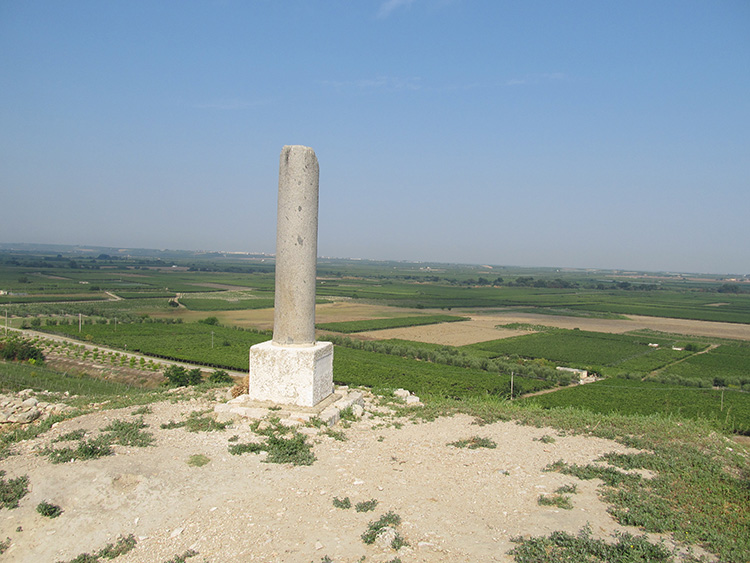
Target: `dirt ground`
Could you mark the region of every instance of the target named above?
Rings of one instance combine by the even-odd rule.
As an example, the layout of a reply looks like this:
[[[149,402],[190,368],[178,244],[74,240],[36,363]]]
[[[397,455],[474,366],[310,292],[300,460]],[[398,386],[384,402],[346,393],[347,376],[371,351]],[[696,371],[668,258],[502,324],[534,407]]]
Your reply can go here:
[[[115,560],[119,563],[163,563],[192,549],[200,554],[187,561],[222,563],[257,561],[262,562],[317,563],[327,557],[335,563],[386,562],[398,557],[404,562],[510,562],[511,538],[520,535],[545,535],[557,529],[575,533],[589,522],[597,537],[610,537],[619,527],[595,494],[598,481],[582,481],[542,469],[556,460],[582,464],[592,462],[605,452],[626,452],[624,446],[602,439],[560,435],[552,429],[527,427],[506,421],[478,427],[465,414],[423,423],[372,416],[375,407],[368,401],[364,417],[344,430],[346,441],[340,441],[312,429],[303,429],[314,443],[315,462],[310,467],[263,463],[262,454],[229,455],[229,438],[237,435],[242,443],[254,438],[247,419],[222,432],[189,433],[183,428],[164,430],[159,425],[217,404],[204,398],[154,404],[144,419],[157,444],[146,448],[115,446],[115,456],[55,465],[35,452],[62,434],[83,428],[91,435],[114,420],[134,420],[133,408],[91,414],[59,423],[44,436],[15,445],[16,454],[0,462],[7,478],[28,474],[31,490],[16,510],[0,509],[0,538],[10,538],[12,544],[1,560],[23,563],[69,561],[83,552],[94,553],[121,535],[135,534],[137,548]],[[397,552],[389,546],[365,545],[360,537],[368,525],[390,510],[404,519],[397,529],[409,544]],[[571,510],[537,505],[538,496],[574,482],[578,487]],[[377,498],[375,511],[363,513],[333,507],[333,498],[349,497],[353,504]],[[496,441],[497,449],[464,449],[447,444],[476,435]],[[63,514],[54,520],[40,516],[34,508],[43,500],[63,507]],[[191,454],[203,454],[212,460],[201,468],[186,463]],[[552,444],[538,440],[545,435],[556,437]]]
[[[370,338],[381,339],[396,338],[437,344],[458,346],[515,336],[529,332],[495,328],[496,326],[513,323],[525,323],[570,329],[577,328],[583,330],[612,333],[623,333],[634,330],[647,329],[671,333],[729,339],[750,340],[750,325],[642,316],[629,316],[627,320],[617,319],[599,319],[508,312],[483,315],[471,314],[471,320],[460,322],[382,330],[357,334]]]
[[[729,339],[750,340],[750,325],[742,324],[640,316],[629,316],[625,319],[605,319],[559,316],[528,313],[519,313],[509,310],[505,312],[480,313],[475,311],[463,312],[453,310],[452,314],[471,317],[468,321],[392,329],[358,333],[357,336],[375,339],[389,339],[394,338],[446,345],[458,346],[524,334],[529,332],[494,328],[498,325],[513,323],[535,324],[563,328],[615,333],[622,333],[634,330],[649,329],[671,333]],[[316,305],[316,323],[337,322],[431,314],[446,314],[443,310],[406,309],[344,301]],[[164,316],[181,316],[187,321],[193,321],[211,315],[219,317],[222,323],[267,330],[273,329],[273,309],[209,312],[179,311]]]

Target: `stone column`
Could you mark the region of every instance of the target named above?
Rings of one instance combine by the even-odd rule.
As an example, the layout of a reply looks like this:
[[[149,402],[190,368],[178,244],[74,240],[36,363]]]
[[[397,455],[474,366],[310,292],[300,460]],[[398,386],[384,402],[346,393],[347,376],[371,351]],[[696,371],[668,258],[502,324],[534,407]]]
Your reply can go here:
[[[279,176],[275,279],[275,298],[273,343],[286,346],[315,344],[315,295],[318,218],[319,167],[315,152],[307,146],[283,146],[280,159]]]
[[[329,342],[315,342],[315,295],[317,248],[318,204],[318,163],[313,149],[302,146],[284,146],[280,158],[277,227],[276,269],[273,340],[250,347],[249,396],[252,400],[312,407],[333,393],[332,369],[333,345]]]

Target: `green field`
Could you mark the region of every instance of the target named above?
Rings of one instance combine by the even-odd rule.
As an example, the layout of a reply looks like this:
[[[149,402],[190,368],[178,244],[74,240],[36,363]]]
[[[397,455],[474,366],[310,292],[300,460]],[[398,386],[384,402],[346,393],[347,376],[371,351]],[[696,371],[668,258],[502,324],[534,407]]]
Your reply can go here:
[[[750,434],[750,394],[738,391],[690,388],[670,386],[659,382],[645,382],[614,378],[609,378],[604,380],[533,397],[521,399],[521,404],[533,403],[546,408],[575,406],[582,409],[602,414],[617,413],[628,415],[649,415],[658,414],[680,418],[705,419],[725,431]]]
[[[570,367],[592,370],[601,373],[621,373],[633,371],[651,371],[677,360],[690,356],[693,352],[671,350],[672,346],[677,343],[677,339],[661,336],[648,336],[604,333],[576,330],[555,329],[542,332],[470,345],[461,348],[487,352],[491,357],[508,356],[519,356],[525,358],[541,358]],[[648,344],[659,344],[658,348]]]
[[[72,250],[0,251],[0,291],[0,314],[7,312],[11,326],[32,325],[92,342],[155,356],[244,371],[248,366],[248,347],[271,337],[267,334],[193,322],[204,311],[213,311],[220,322],[237,322],[230,312],[272,307],[274,283],[273,257],[172,251],[101,249],[87,252]],[[566,270],[397,262],[318,260],[318,302],[340,299],[379,307],[373,319],[343,323],[320,323],[319,328],[343,333],[458,320],[464,317],[447,311],[506,310],[610,319],[625,314],[652,315],[750,324],[750,282],[734,280],[730,285],[720,276],[657,275],[608,271]],[[336,334],[336,377],[346,382],[378,386],[395,385],[437,396],[503,395],[509,373],[529,377],[528,388],[520,378],[519,388],[526,390],[554,384],[557,365],[589,369],[605,375],[629,374],[670,385],[694,386],[685,393],[696,393],[695,387],[726,386],[735,389],[750,389],[750,347],[729,341],[661,334],[610,334],[574,330],[544,329],[538,333],[456,348],[403,341],[359,342]],[[169,306],[177,292],[184,307]],[[78,334],[78,315],[87,323]],[[105,291],[126,298],[111,301]],[[175,324],[151,323],[155,319],[165,319]],[[394,307],[393,313],[383,313],[384,306]]]
[[[218,311],[245,310],[271,308],[274,306],[274,298],[243,299],[235,300],[213,299],[187,298],[183,298],[179,300],[186,308],[196,311]]]
[[[107,300],[111,298],[105,294],[97,293],[81,293],[79,294],[57,295],[40,294],[28,295],[6,295],[0,296],[0,305],[6,304],[9,305],[15,304],[60,302],[83,301],[92,301]]]
[[[319,323],[315,326],[319,329],[343,333],[352,333],[377,330],[434,324],[467,320],[467,318],[463,317],[448,315],[429,315],[425,316],[401,317],[342,322]]]
[[[510,393],[510,376],[493,373],[478,369],[462,368],[432,363],[372,352],[336,347],[334,354],[334,380],[338,383],[350,385],[362,385],[378,389],[401,387],[422,396],[428,395],[460,399],[479,396],[507,397]],[[514,395],[553,387],[554,383],[516,376],[514,380]]]
[[[741,385],[750,384],[750,346],[737,344],[724,344],[703,354],[695,354],[684,361],[670,366],[664,370],[664,374],[690,379],[708,380],[719,386],[730,385]]]
[[[138,352],[154,357],[191,362],[196,364],[243,371],[247,371],[249,367],[249,350],[250,346],[270,339],[270,334],[253,331],[246,331],[222,326],[199,323],[169,324],[159,323],[136,323],[132,324],[100,324],[84,325],[79,333],[77,325],[69,325],[45,327],[48,332],[70,336],[84,341],[133,352]]]
[[[146,299],[163,298],[168,299],[176,297],[176,292],[167,291],[151,290],[153,291],[117,291],[116,295],[123,299]]]

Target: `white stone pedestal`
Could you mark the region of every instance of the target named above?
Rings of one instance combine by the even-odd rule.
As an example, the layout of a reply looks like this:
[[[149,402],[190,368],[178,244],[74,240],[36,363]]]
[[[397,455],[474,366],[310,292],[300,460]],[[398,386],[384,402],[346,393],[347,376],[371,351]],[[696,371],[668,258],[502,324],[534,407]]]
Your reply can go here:
[[[270,401],[277,403],[313,407],[333,392],[332,364],[333,360],[333,345],[329,342],[320,342],[307,346],[284,346],[276,344],[272,341],[268,341],[250,347],[249,392],[249,399],[257,401]]]

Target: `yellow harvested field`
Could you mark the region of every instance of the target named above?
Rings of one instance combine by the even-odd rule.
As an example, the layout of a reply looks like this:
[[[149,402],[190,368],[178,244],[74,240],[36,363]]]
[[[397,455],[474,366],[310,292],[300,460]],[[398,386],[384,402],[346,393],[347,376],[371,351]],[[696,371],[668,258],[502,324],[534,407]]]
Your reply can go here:
[[[364,332],[352,336],[381,340],[393,338],[445,345],[459,346],[529,333],[525,331],[494,328],[498,325],[518,323],[610,333],[622,333],[642,329],[649,329],[670,333],[750,341],[750,325],[741,324],[641,316],[630,316],[626,319],[604,319],[547,315],[542,314],[507,312],[482,314],[474,312],[452,311],[459,316],[470,316],[470,320],[466,321]],[[316,305],[316,322],[337,322],[446,313],[440,310],[410,309],[365,304],[347,301]],[[193,321],[210,316],[217,316],[223,324],[269,330],[273,328],[273,308],[263,309],[214,312],[170,311],[158,316],[171,317],[181,317],[186,321]]]
[[[466,313],[472,317],[469,321],[390,329],[358,333],[358,336],[379,340],[390,339],[402,339],[435,344],[459,346],[480,342],[516,336],[530,333],[525,331],[495,328],[499,325],[521,323],[569,329],[578,328],[582,330],[611,333],[622,333],[642,329],[649,329],[669,333],[742,340],[750,340],[750,325],[680,319],[639,316],[630,316],[626,319],[602,319],[560,316],[526,313],[515,313],[511,311],[505,313],[495,313],[486,315]]]
[[[622,333],[642,329],[648,329],[670,333],[744,340],[750,340],[750,325],[741,324],[639,316],[631,316],[627,319],[598,319],[509,312],[489,315],[472,315],[469,321],[374,331],[359,334],[375,339],[385,339],[396,338],[431,343],[457,346],[515,336],[529,332],[494,328],[498,325],[514,323],[524,323],[570,329],[578,328],[583,330],[612,333]]]
[[[401,339],[436,344],[458,346],[528,334],[530,331],[520,330],[498,329],[494,327],[498,323],[491,319],[485,319],[479,317],[466,321],[389,329],[359,333],[356,335],[374,339]]]

